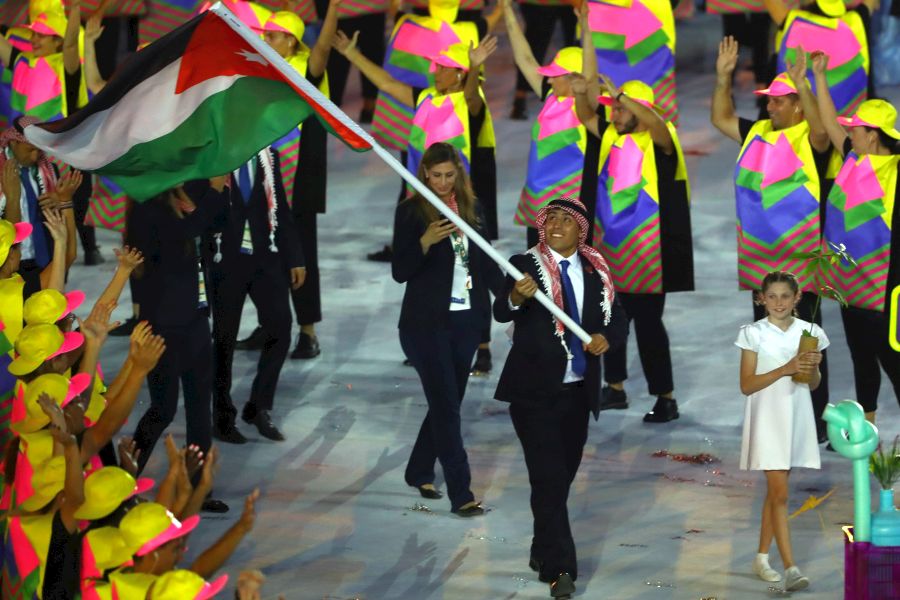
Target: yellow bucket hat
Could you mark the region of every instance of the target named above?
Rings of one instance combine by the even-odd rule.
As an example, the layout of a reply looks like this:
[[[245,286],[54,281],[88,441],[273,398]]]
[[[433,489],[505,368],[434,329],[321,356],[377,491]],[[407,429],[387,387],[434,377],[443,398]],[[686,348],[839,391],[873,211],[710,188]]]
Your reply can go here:
[[[28,27],[32,32],[44,35],[64,37],[67,26],[67,21],[64,15],[54,11],[41,13]]]
[[[581,47],[564,47],[558,51],[553,60],[550,64],[538,68],[537,72],[546,77],[555,77],[575,73],[580,73],[582,69],[582,61],[583,53]]]
[[[206,600],[213,597],[221,591],[227,583],[228,575],[224,574],[212,582],[207,582],[199,575],[189,570],[177,569],[166,573],[160,576],[153,585],[148,596],[149,600]]]
[[[114,600],[145,600],[149,589],[158,578],[157,576],[146,573],[124,573],[120,571],[114,571],[109,577],[113,590],[113,596]]]
[[[8,367],[9,373],[18,377],[31,373],[47,360],[79,348],[85,340],[80,332],[70,332],[63,334],[55,324],[37,324],[24,327],[15,342],[15,348],[17,356]]]
[[[86,294],[82,291],[76,290],[63,294],[55,289],[45,289],[32,294],[25,302],[23,308],[23,317],[26,324],[54,324],[74,311],[83,303]]]
[[[32,231],[32,226],[27,223],[18,223],[14,224],[4,219],[0,219],[0,265],[6,262],[9,251],[13,245],[20,243],[30,235]]]
[[[146,502],[132,508],[123,518],[120,523],[119,528],[132,555],[143,556],[170,541],[186,535],[192,531],[198,524],[200,518],[197,514],[181,522],[163,505],[153,502]]]
[[[86,479],[84,485],[84,502],[75,513],[75,518],[81,520],[96,520],[101,519],[112,513],[123,502],[134,495],[144,493],[153,487],[154,483],[152,479],[142,478],[137,480],[130,474],[119,467],[107,466],[92,472]]]
[[[895,127],[897,116],[897,111],[888,101],[877,99],[863,101],[853,116],[849,118],[843,117],[838,117],[839,123],[847,127],[862,126],[880,130],[893,139],[900,139],[900,132]]]
[[[457,43],[451,45],[444,50],[440,52],[437,56],[431,57],[432,63],[429,69],[432,73],[436,72],[436,66],[439,65],[447,67],[461,69],[467,72],[470,68],[469,53],[469,49],[467,45],[461,43]]]
[[[14,400],[10,424],[11,429],[18,434],[37,432],[50,424],[50,419],[43,411],[38,402],[40,395],[46,394],[55,401],[60,407],[64,407],[73,399],[85,391],[90,383],[91,377],[85,373],[74,375],[71,380],[60,374],[46,374],[38,377],[22,388]]]
[[[90,530],[86,533],[82,545],[82,579],[100,578],[106,570],[117,567],[132,564],[131,557],[127,552],[127,546],[118,528],[109,526]]]
[[[288,11],[279,11],[271,14],[263,27],[263,31],[272,31],[286,33],[293,35],[297,40],[301,48],[306,47],[302,40],[305,30],[305,25],[300,17],[295,13]]]

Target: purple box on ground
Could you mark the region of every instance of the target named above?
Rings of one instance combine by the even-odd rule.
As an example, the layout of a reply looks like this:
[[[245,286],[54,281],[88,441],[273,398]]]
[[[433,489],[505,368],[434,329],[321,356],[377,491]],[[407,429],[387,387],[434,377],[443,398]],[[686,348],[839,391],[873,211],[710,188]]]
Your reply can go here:
[[[875,546],[868,542],[853,542],[852,527],[847,526],[843,528],[845,535],[845,600],[900,600],[900,546]]]

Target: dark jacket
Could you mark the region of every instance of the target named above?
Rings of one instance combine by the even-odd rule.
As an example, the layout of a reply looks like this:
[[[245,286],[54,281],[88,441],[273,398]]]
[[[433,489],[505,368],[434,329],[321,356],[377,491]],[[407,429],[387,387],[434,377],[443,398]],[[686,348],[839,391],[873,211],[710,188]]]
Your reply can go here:
[[[407,284],[402,304],[399,324],[400,328],[415,328],[421,330],[436,330],[447,326],[455,257],[450,237],[433,245],[426,255],[422,253],[420,239],[427,227],[413,201],[404,201],[397,205],[394,224],[392,274],[396,282]],[[473,315],[485,328],[489,325],[491,317],[488,289],[497,294],[502,284],[502,274],[494,262],[473,242],[468,240],[469,269],[473,282],[470,298]],[[479,226],[475,229],[486,238],[483,227]]]
[[[495,399],[508,402],[548,402],[561,388],[567,364],[565,350],[556,334],[553,318],[549,311],[535,299],[526,300],[516,311],[509,308],[509,295],[516,281],[508,275],[503,288],[494,301],[493,310],[497,322],[514,322],[513,343],[498,382]],[[625,314],[618,301],[614,303],[610,325],[603,325],[604,313],[600,304],[603,299],[603,280],[586,259],[582,257],[584,271],[584,297],[582,303],[582,328],[590,334],[604,334],[612,348],[616,348],[626,340],[628,327]],[[600,357],[586,352],[587,363],[584,380],[592,407],[599,402],[601,379]],[[531,255],[515,255],[509,261],[523,273],[528,273],[537,282],[541,281],[537,265]],[[541,289],[550,297],[549,291]]]
[[[199,259],[196,239],[205,233],[222,210],[225,196],[208,187],[202,196],[190,195],[196,205],[195,211],[179,219],[164,200],[156,199],[134,204],[129,215],[127,228],[129,243],[144,254],[143,272],[138,280],[140,294],[140,318],[148,320],[155,328],[181,327],[191,323],[196,316],[199,302]]]
[[[256,157],[256,170],[249,202],[245,203],[236,179],[225,191],[228,207],[222,219],[217,221],[204,241],[204,256],[207,265],[212,271],[232,268],[240,253],[245,221],[249,221],[254,259],[263,262],[280,261],[284,271],[306,265],[291,211],[287,204],[282,179],[280,173],[277,153],[273,149],[277,226],[275,230],[275,243],[278,253],[270,251],[268,204],[263,183],[264,173],[260,158]],[[214,233],[221,233],[221,261],[217,263],[212,260],[217,249]]]

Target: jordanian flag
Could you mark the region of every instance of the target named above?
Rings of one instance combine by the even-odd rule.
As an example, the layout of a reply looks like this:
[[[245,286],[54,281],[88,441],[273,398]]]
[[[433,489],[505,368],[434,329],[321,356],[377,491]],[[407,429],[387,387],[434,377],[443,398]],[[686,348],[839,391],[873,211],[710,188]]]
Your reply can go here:
[[[25,134],[30,142],[73,167],[105,176],[121,187],[127,195],[141,202],[188,180],[208,178],[234,170],[260,150],[280,138],[310,115],[315,115],[329,131],[358,152],[372,148],[372,139],[312,86],[259,38],[222,7],[198,16],[136,54],[86,107],[63,120],[26,127]]]

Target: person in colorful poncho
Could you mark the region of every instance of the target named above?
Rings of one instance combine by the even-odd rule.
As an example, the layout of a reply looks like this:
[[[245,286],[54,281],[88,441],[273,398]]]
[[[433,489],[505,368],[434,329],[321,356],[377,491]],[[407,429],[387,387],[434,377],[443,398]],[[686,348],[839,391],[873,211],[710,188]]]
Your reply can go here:
[[[575,89],[578,115],[589,131],[600,139],[599,172],[597,183],[594,244],[603,254],[609,264],[617,294],[629,319],[634,321],[639,353],[650,395],[657,397],[654,408],[643,417],[645,422],[667,422],[678,418],[668,337],[662,318],[667,292],[693,290],[693,261],[687,173],[679,140],[673,124],[663,118],[652,89],[643,82],[632,80],[618,88],[604,75],[600,75],[606,94],[598,98],[595,55],[589,34],[585,34],[584,80],[577,81]],[[628,407],[624,384],[627,377],[627,345],[605,355],[606,379],[602,409],[619,409]],[[610,107],[609,119],[604,112],[596,114],[597,103]]]
[[[795,62],[799,46],[807,52],[823,51],[830,56],[828,71],[825,79],[839,114],[849,116],[866,97],[874,97],[874,90],[868,39],[870,17],[878,5],[878,0],[864,0],[848,11],[843,0],[821,0],[803,1],[799,9],[790,9],[784,0],[764,0],[764,4],[778,29],[775,40],[776,56],[776,73],[786,72],[788,62]],[[818,89],[813,85],[814,92]]]
[[[842,294],[848,305],[840,310],[853,366],[857,401],[864,407],[867,419],[874,423],[881,378],[879,364],[890,380],[896,397],[900,400],[900,354],[889,345],[889,319],[885,312],[889,292],[900,283],[900,266],[897,258],[900,247],[892,232],[897,222],[896,200],[900,195],[900,131],[896,130],[897,110],[885,100],[865,100],[851,117],[840,117],[826,85],[828,55],[813,54],[813,70],[818,84],[817,107],[833,145],[841,152],[844,162],[825,203],[822,248],[827,250],[835,247],[849,254],[857,264],[842,262],[827,274],[827,284]]]
[[[825,179],[832,147],[815,107],[815,100],[806,77],[806,52],[797,52],[797,63],[790,63],[789,72],[779,74],[767,88],[753,93],[768,97],[767,110],[770,118],[754,122],[737,116],[732,98],[731,79],[738,58],[738,43],[727,36],[720,44],[717,62],[717,81],[712,100],[711,123],[727,137],[742,145],[735,170],[735,193],[738,227],[738,280],[740,289],[751,291],[755,321],[765,317],[763,309],[754,299],[753,291],[759,289],[766,274],[773,271],[788,271],[798,275],[803,295],[797,307],[801,319],[821,324],[821,313],[812,314],[816,299],[816,289],[811,277],[802,274],[805,259],[795,257],[793,253],[817,250],[821,242],[822,183]],[[820,442],[825,440],[825,428],[820,416],[828,402],[827,363],[825,355],[821,363],[822,383],[812,394]]]
[[[581,48],[571,46],[561,49],[550,64],[543,66],[538,64],[519,25],[509,0],[504,0],[501,4],[516,63],[520,72],[535,93],[545,100],[532,129],[526,181],[521,193],[515,216],[515,223],[527,227],[527,243],[529,247],[537,243],[538,234],[535,221],[536,215],[551,199],[561,195],[576,195],[592,214],[594,208],[596,189],[597,157],[599,142],[596,137],[587,135],[584,125],[578,120],[572,86],[572,77],[579,77],[583,61]],[[586,30],[587,4],[583,3],[580,12],[582,31]]]

